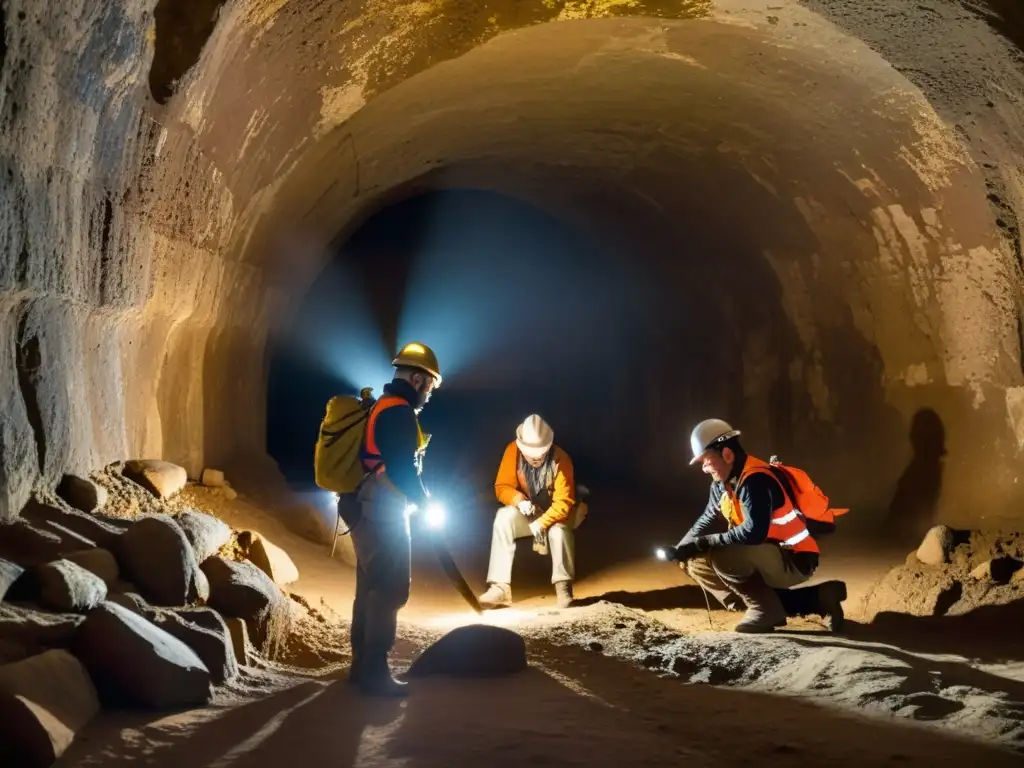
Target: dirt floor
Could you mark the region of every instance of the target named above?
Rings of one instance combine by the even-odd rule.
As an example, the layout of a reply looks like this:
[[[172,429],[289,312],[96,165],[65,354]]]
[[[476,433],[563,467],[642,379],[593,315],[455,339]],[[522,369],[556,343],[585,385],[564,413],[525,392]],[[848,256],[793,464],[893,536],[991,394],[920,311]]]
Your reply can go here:
[[[992,542],[961,543],[950,564],[922,577],[920,563],[904,564],[907,551],[884,551],[838,540],[828,543],[819,579],[844,578],[849,587],[847,632],[835,637],[814,621],[801,620],[770,637],[741,637],[728,632],[740,614],[706,609],[703,594],[677,569],[646,557],[584,574],[576,584],[577,607],[555,610],[544,562],[523,546],[517,557],[515,607],[478,617],[464,604],[422,546],[416,546],[413,597],[405,610],[394,662],[399,669],[449,628],[482,621],[514,628],[526,638],[531,668],[520,674],[492,680],[413,680],[410,698],[402,703],[359,698],[342,678],[347,657],[346,622],[354,586],[354,571],[326,548],[292,534],[271,513],[243,496],[229,500],[230,492],[190,485],[171,504],[211,512],[238,530],[256,530],[289,552],[300,572],[300,581],[289,586],[298,621],[283,657],[248,668],[205,709],[173,714],[106,713],[86,730],[58,762],[58,766],[266,766],[300,758],[309,766],[644,765],[814,765],[835,764],[1024,765],[1024,647],[1019,628],[998,612],[980,620],[987,634],[974,630],[975,614],[957,602],[985,603],[969,574]],[[953,571],[962,593],[941,616],[915,616],[878,609],[880,584],[947,580]],[[482,588],[483,558],[479,527],[462,536],[450,532],[450,546],[474,589]],[[999,596],[1007,609],[1024,604],[1024,581],[1017,580],[1011,592]],[[579,532],[581,560],[588,547],[602,546]],[[125,517],[137,513],[119,496]],[[890,602],[910,599],[889,593]]]

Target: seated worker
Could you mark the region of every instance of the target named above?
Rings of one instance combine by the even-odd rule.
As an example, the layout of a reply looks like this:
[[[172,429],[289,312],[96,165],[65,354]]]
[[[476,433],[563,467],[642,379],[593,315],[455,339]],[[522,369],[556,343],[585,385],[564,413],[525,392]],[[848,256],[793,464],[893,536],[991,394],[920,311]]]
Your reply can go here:
[[[511,577],[516,538],[534,537],[535,549],[543,553],[549,546],[552,560],[552,578],[559,608],[568,608],[573,600],[572,585],[575,575],[574,560],[575,554],[573,530],[581,523],[586,514],[586,504],[578,503],[572,462],[564,450],[554,444],[554,431],[539,415],[529,415],[516,430],[516,439],[507,445],[495,481],[495,495],[502,505],[494,520],[487,582],[490,588],[478,599],[485,609],[511,605]]]
[[[746,454],[739,441],[740,432],[718,418],[699,423],[691,433],[692,465],[700,463],[703,471],[713,479],[706,509],[669,555],[701,586],[729,610],[747,609],[744,617],[736,627],[736,632],[753,633],[769,632],[786,624],[788,616],[819,615],[830,620],[833,631],[840,631],[843,620],[842,601],[846,599],[845,583],[834,581],[802,589],[791,589],[811,578],[819,565],[819,548],[808,527],[768,463]],[[724,519],[728,529],[718,534],[709,531]]]

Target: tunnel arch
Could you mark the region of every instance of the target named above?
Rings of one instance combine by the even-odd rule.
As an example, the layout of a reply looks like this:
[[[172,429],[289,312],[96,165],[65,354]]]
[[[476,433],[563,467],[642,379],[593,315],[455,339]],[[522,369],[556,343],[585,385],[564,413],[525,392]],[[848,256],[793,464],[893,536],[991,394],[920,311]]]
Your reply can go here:
[[[679,250],[682,268],[659,268],[665,278],[719,286],[743,270],[756,275],[749,288],[735,287],[727,314],[707,303],[696,317],[720,316],[748,362],[718,350],[700,350],[728,384],[729,395],[696,397],[671,417],[675,430],[670,440],[652,445],[642,461],[649,474],[641,481],[663,488],[679,483],[686,424],[715,409],[745,423],[760,442],[799,460],[813,456],[824,480],[855,504],[883,513],[907,458],[907,428],[918,405],[939,406],[956,418],[988,423],[1005,432],[1005,403],[997,402],[990,413],[975,413],[990,386],[1015,381],[1019,361],[1011,291],[1002,292],[993,304],[975,294],[984,317],[964,329],[968,317],[950,296],[924,298],[932,290],[895,275],[902,266],[918,281],[971,248],[995,285],[1007,275],[999,240],[989,221],[977,169],[952,135],[929,121],[927,108],[894,71],[879,66],[873,82],[853,84],[842,97],[861,106],[837,115],[829,96],[818,95],[833,121],[806,106],[804,115],[772,117],[769,99],[734,98],[759,126],[772,125],[774,160],[761,157],[755,130],[737,139],[706,138],[706,156],[688,156],[694,176],[715,181],[688,187],[658,177],[658,167],[679,167],[680,159],[646,165],[628,148],[619,164],[641,167],[624,173],[579,140],[610,116],[619,134],[651,122],[686,135],[676,103],[645,82],[643,114],[631,127],[624,116],[638,107],[637,71],[661,64],[702,73],[700,58],[716,47],[766,45],[764,36],[728,27],[693,34],[691,26],[618,20],[586,23],[593,34],[579,33],[577,50],[558,31],[536,28],[501,37],[465,56],[428,71],[378,97],[353,116],[325,148],[310,153],[309,165],[321,170],[337,144],[359,146],[359,192],[334,184],[304,215],[313,229],[347,221],[364,195],[374,207],[385,196],[417,188],[473,185],[513,193],[613,236],[617,242],[643,241],[649,233],[616,225],[613,207],[603,210],[579,190],[612,188],[609,203],[630,190],[643,201],[647,222],[661,219],[665,247]],[[570,135],[537,132],[534,140],[517,143],[509,124],[540,119],[525,96],[539,92],[530,68],[552,89],[532,104],[564,103],[563,113],[547,119]],[[678,218],[687,207],[700,212],[688,223],[719,234],[690,240],[657,213],[666,198]],[[802,77],[810,69],[832,83],[843,81],[825,62],[786,53]],[[630,91],[598,95],[602,78],[627,82],[616,66],[634,75]],[[737,233],[736,210],[759,215],[760,233]],[[503,94],[505,104],[487,103],[471,77],[475,75]],[[790,185],[791,200],[779,194],[776,179],[782,165],[801,182]],[[737,201],[707,203],[708,187],[729,189]],[[936,334],[960,352],[945,358],[933,354]],[[832,133],[834,145],[802,155],[808,142]],[[654,79],[654,85],[692,83],[676,71]],[[787,165],[780,136],[799,132],[802,119],[812,126],[790,141]],[[416,113],[416,133],[404,133],[398,115]],[[581,84],[582,61],[601,73],[592,83]],[[720,267],[695,257],[703,250],[727,261]],[[753,315],[748,308],[765,299],[775,308]],[[561,90],[553,86],[560,66],[570,74]],[[879,115],[879,89],[888,101],[889,115]],[[532,62],[513,71],[506,65],[514,57]],[[476,126],[476,136],[456,133],[459,124]],[[657,366],[643,374],[657,391]],[[588,115],[586,104],[602,100],[602,110]],[[516,118],[505,118],[502,108],[516,103]],[[973,344],[979,348],[974,360],[960,358]],[[409,170],[393,170],[396,151]],[[728,116],[716,115],[716,125],[736,125]],[[366,171],[387,166],[395,178]],[[955,484],[978,471],[974,467],[953,478]],[[558,53],[543,57],[558,35]],[[732,169],[719,158],[740,157]],[[697,305],[708,298],[699,291],[691,297]],[[858,434],[851,424],[872,422]],[[429,95],[431,108],[416,111]],[[295,179],[308,179],[300,164]],[[574,89],[588,94],[573,101]]]
[[[774,332],[748,342],[754,354],[744,381],[788,379],[789,346],[807,353],[800,331],[824,326],[793,286],[813,286],[820,306],[841,295],[849,306],[849,338],[859,344],[885,325],[897,331],[873,363],[869,351],[885,338],[866,340],[857,369],[866,385],[885,373],[880,420],[901,425],[904,453],[857,462],[872,449],[865,436],[825,474],[872,477],[864,502],[882,508],[910,451],[907,430],[920,405],[934,406],[945,422],[949,455],[940,508],[951,520],[985,498],[996,519],[1017,519],[1015,464],[1020,447],[1019,265],[1013,262],[1022,173],[1014,132],[1022,91],[1015,52],[980,21],[882,2],[868,12],[837,0],[777,4],[736,0],[683,8],[690,23],[656,18],[650,4],[551,2],[539,16],[503,5],[401,4],[225,3],[213,33],[174,96],[157,110],[144,92],[152,48],[153,2],[131,3],[117,10],[9,1],[0,100],[2,153],[10,181],[3,231],[6,360],[2,517],[16,513],[32,487],[125,455],[159,455],[183,463],[193,475],[206,463],[257,475],[272,473],[262,442],[267,332],[290,309],[323,263],[324,248],[366,205],[407,184],[496,186],[579,221],[604,223],[606,237],[625,244],[658,232],[654,251],[682,250],[684,228],[662,227],[682,209],[709,210],[707,195],[690,189],[652,198],[653,180],[623,182],[623,169],[635,160],[611,126],[603,126],[605,165],[586,165],[564,140],[547,144],[546,175],[517,152],[506,114],[487,128],[505,143],[487,153],[469,144],[421,162],[425,133],[408,135],[411,145],[387,144],[401,127],[441,120],[409,91],[531,34],[548,35],[547,62],[572,47],[583,62],[575,31],[589,24],[620,24],[589,61],[660,56],[702,74],[670,40],[698,29],[747,39],[751,76],[766,84],[777,60],[811,62],[810,74],[841,70],[835,79],[818,80],[818,93],[841,81],[861,95],[874,92],[907,142],[891,187],[870,191],[877,178],[857,175],[830,203],[815,199],[785,213],[792,232],[775,229],[770,258],[750,259],[783,295]],[[847,240],[867,252],[893,254],[891,265],[922,264],[918,283],[939,296],[926,312],[909,312],[915,286],[870,262],[804,253],[819,238],[835,244],[823,254],[850,252]],[[14,373],[19,330],[27,316],[41,344],[32,393],[22,393]],[[804,401],[784,397],[786,387],[759,387],[781,414],[815,410],[812,365],[802,364]],[[56,414],[39,432],[51,459],[37,467],[26,405],[33,397]],[[766,418],[755,411],[738,416],[774,441],[794,416]],[[898,198],[907,188],[930,200],[938,194],[917,171],[944,186],[945,207],[913,206]],[[762,159],[717,151],[742,176]],[[876,292],[855,297],[839,288],[857,278],[872,281]],[[771,192],[745,178],[744,195],[770,201]],[[506,112],[538,107],[537,97],[523,99],[506,101]],[[826,110],[803,123],[836,126],[836,116]],[[827,454],[829,443],[810,433],[801,443]],[[736,259],[754,247],[738,240],[724,254]],[[945,57],[939,42],[956,39],[960,52]],[[808,92],[805,83],[777,96],[792,99]],[[672,165],[662,157],[650,173],[667,175]],[[844,413],[844,425],[866,420],[856,409]],[[735,357],[717,363],[738,380]],[[386,111],[403,98],[415,113],[391,112]],[[627,87],[604,83],[617,99]],[[868,208],[870,193],[886,203]]]

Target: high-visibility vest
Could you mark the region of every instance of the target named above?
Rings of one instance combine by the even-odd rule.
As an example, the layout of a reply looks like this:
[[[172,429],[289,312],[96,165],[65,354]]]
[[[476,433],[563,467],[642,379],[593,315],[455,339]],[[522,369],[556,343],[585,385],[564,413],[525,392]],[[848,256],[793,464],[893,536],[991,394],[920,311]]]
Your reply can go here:
[[[784,487],[779,483],[784,502],[781,506],[773,510],[767,540],[776,543],[780,546],[795,552],[810,552],[819,553],[819,548],[809,531],[803,516],[797,508]],[[744,521],[742,508],[737,495],[745,480],[755,474],[768,474],[778,483],[768,463],[748,455],[746,462],[737,482],[735,491],[727,482],[723,484],[725,490],[720,501],[721,510],[731,527],[741,525]]]

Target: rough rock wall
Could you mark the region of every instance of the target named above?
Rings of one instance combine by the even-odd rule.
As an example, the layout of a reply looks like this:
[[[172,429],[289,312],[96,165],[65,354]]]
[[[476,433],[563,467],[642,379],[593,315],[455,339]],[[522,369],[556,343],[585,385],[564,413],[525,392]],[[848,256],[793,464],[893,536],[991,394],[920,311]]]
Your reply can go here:
[[[154,21],[155,0],[120,4],[4,0],[0,68],[0,198],[0,313],[3,395],[0,417],[0,519],[16,513],[33,484],[131,455],[161,455],[197,471],[205,463],[263,467],[264,341],[266,329],[316,272],[325,242],[410,173],[377,174],[345,127],[352,115],[415,74],[463,53],[500,32],[548,21],[621,15],[688,17],[722,13],[796,43],[808,33],[808,15],[791,3],[738,2],[692,3],[539,0],[535,2],[335,3],[307,1],[225,2],[213,30],[193,68],[170,69],[181,81],[163,109],[151,99],[149,67],[159,30]],[[950,436],[959,460],[980,445],[973,412],[981,409],[1000,440],[997,489],[990,494],[990,508],[1013,498],[1015,456],[1005,430],[1018,428],[1023,409],[1005,360],[1020,360],[1010,353],[977,363],[1001,371],[988,381],[912,361],[885,375],[904,379],[899,408],[905,419],[922,405],[957,398]],[[1020,208],[1020,162],[1004,162],[1024,140],[1007,52],[972,17],[953,19],[975,41],[970,106],[977,119],[963,129],[978,163],[988,163],[992,210],[1013,243],[1016,224],[1009,214]],[[851,14],[859,3],[822,2],[817,7],[893,60],[913,42],[890,34],[887,13]],[[875,222],[880,247],[911,261],[930,222],[923,210],[905,211],[918,234],[898,212],[884,206]],[[939,277],[934,284],[948,295],[947,311],[926,321],[925,338],[941,325],[960,339],[959,319],[976,324],[997,319],[963,298],[979,286]],[[953,68],[936,77],[917,55],[902,66],[946,118],[943,92],[962,75]],[[758,350],[775,341],[748,337],[750,381],[758,381]],[[972,252],[939,254],[931,243],[927,261],[944,258],[961,274]],[[994,355],[985,343],[954,348],[953,358]],[[330,171],[304,179],[294,171],[329,157]],[[278,235],[297,219],[306,225],[285,244]],[[909,30],[928,12],[902,9]],[[297,181],[308,186],[305,197],[281,191]],[[865,335],[877,320],[875,308],[859,322]],[[957,393],[926,395],[926,386],[957,387]],[[344,214],[322,215],[337,198]],[[924,24],[934,35],[952,34],[947,27]],[[428,169],[445,165],[446,157],[428,157]],[[820,226],[809,203],[806,226]],[[814,382],[798,384],[815,399]],[[391,118],[415,124],[408,112]],[[1005,333],[990,335],[999,348]],[[208,14],[214,2],[196,4]]]

